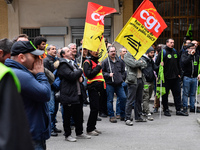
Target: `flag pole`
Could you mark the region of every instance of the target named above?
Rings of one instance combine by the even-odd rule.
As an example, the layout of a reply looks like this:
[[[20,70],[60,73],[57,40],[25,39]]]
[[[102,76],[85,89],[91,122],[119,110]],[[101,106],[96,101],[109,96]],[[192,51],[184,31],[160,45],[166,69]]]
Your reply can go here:
[[[112,73],[112,69],[111,68],[109,56],[108,57],[108,61],[110,72],[111,73]],[[112,75],[112,82],[114,82],[114,79]],[[112,45],[116,42],[114,41],[111,46],[114,46]],[[108,52],[108,51],[107,50],[107,52]]]
[[[198,89],[198,78],[197,81],[196,91],[196,95],[195,108],[195,115],[197,112],[197,97],[198,91],[197,93]]]
[[[81,66],[79,68],[83,67],[82,66],[83,57],[82,59],[83,55],[83,46],[82,44],[82,48],[81,57],[81,61],[79,66]]]
[[[161,109],[162,96],[162,80],[161,78],[160,89],[160,116],[159,114],[160,117],[159,118],[161,119],[161,115],[162,107]]]

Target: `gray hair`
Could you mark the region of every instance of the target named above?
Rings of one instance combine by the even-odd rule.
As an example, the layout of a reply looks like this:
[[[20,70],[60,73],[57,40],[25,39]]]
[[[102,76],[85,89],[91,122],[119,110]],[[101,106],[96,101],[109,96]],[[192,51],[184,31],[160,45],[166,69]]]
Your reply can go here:
[[[122,51],[122,49],[127,49],[125,47],[121,47],[119,50],[120,54]]]
[[[116,48],[115,46],[110,46],[107,48],[109,53],[109,50],[113,47],[116,49],[114,50],[118,50]]]
[[[49,51],[52,46],[53,46],[57,47],[54,45],[51,45],[47,46],[46,50]]]
[[[76,47],[76,43],[70,43],[68,46],[70,49],[72,45],[75,45]]]

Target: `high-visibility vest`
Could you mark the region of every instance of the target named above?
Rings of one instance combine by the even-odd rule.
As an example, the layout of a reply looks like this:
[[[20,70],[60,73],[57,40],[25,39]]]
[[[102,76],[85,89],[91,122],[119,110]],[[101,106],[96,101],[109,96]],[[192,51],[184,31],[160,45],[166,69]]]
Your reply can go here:
[[[16,85],[18,92],[21,92],[21,86],[19,81],[17,77],[13,71],[12,70],[12,69],[6,66],[1,63],[0,64],[0,71],[1,69],[0,74],[0,82],[2,78],[8,73],[12,76]]]
[[[88,79],[87,83],[88,84],[90,84],[95,81],[102,82],[104,82],[104,88],[106,88],[105,80],[104,79],[102,69],[100,71],[94,78],[90,79],[87,78],[85,74],[84,72],[84,74],[87,79]],[[92,59],[91,61],[92,65],[92,69],[94,69],[97,65]],[[88,62],[90,65],[90,61],[89,60],[85,60],[84,64],[86,62]]]

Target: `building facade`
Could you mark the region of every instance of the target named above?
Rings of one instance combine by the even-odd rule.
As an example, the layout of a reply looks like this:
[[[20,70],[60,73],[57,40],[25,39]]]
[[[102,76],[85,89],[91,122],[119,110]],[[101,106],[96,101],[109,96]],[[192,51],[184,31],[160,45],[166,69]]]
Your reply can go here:
[[[60,47],[67,46],[70,42],[74,42],[79,45],[81,40],[83,36],[87,6],[88,0],[42,0],[0,0],[0,38],[6,37],[11,39],[22,33],[27,34],[31,40],[36,36],[41,35],[46,37],[48,41],[47,44],[54,44]],[[175,39],[175,48],[179,50],[183,42],[183,38],[186,34],[188,28],[191,23],[193,31],[193,38],[200,41],[200,30],[200,4],[199,0],[151,0],[158,11],[165,21],[168,27],[164,31],[158,39],[156,43],[164,43],[167,38],[171,37]],[[89,0],[92,2],[105,6],[114,8],[118,11],[116,13],[106,16],[105,21],[105,30],[104,35],[111,43],[117,36],[130,17],[140,4],[143,0]],[[119,43],[115,43],[115,46],[120,47]]]

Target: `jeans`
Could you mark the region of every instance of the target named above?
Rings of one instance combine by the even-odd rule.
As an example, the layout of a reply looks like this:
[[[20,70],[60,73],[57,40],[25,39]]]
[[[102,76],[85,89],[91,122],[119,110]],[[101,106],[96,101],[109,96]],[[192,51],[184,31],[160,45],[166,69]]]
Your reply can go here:
[[[122,85],[118,86],[113,86],[108,84],[106,85],[107,99],[107,104],[108,114],[110,117],[114,117],[113,102],[114,94],[115,92],[118,98],[119,96],[120,104],[120,111],[121,109],[120,115],[122,118],[125,117],[125,107],[126,99],[126,95],[124,91],[124,87],[123,89]]]
[[[188,106],[188,97],[190,97],[190,109],[194,109],[195,105],[194,107],[195,101],[196,92],[197,84],[197,78],[192,78],[185,76],[184,75],[183,82],[183,92],[182,97],[183,107],[187,108]]]
[[[52,89],[51,92],[51,97],[49,103],[48,101],[49,110],[51,117],[51,130],[53,131],[56,127],[55,123],[56,121],[56,116],[58,109],[58,105],[60,104],[56,101],[55,100],[55,93]]]
[[[120,107],[120,102],[119,97],[117,97],[116,106],[116,115],[120,115],[120,110],[121,112]],[[123,81],[122,86],[124,89],[126,96],[127,96],[128,91],[127,87],[127,83],[125,81],[124,83]],[[134,107],[134,104],[133,105]]]
[[[33,141],[34,150],[46,150],[46,141],[44,140],[40,140],[42,141]]]

